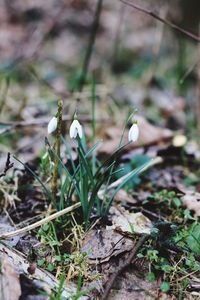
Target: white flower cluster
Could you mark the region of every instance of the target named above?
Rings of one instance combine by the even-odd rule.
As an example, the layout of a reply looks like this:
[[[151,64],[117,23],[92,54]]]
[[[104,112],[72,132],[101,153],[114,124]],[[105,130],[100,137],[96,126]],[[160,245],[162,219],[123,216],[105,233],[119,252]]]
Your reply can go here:
[[[83,137],[83,130],[81,125],[78,120],[74,119],[70,127],[70,133],[69,131],[70,137],[71,138],[75,138],[73,139],[77,138],[78,135],[80,139]],[[52,134],[57,128],[57,118],[54,116],[49,122],[47,128],[47,130],[48,134]]]
[[[83,136],[83,130],[82,126],[77,119],[74,119],[70,127],[69,133],[70,137],[70,138],[75,139],[77,138],[77,136],[81,139]],[[131,142],[135,142],[138,140],[139,134],[139,128],[137,123],[135,121],[129,130],[128,137],[128,141]],[[57,126],[57,119],[55,116],[49,121],[47,129],[49,135],[50,134],[52,133],[56,130]]]

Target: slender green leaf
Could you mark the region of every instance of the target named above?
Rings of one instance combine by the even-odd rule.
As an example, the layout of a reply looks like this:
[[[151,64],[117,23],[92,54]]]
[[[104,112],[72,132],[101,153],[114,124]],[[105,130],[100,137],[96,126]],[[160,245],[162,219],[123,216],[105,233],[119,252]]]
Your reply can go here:
[[[46,194],[49,199],[49,201],[50,199],[56,208],[56,204],[55,199],[54,200],[50,193],[49,191],[44,184],[37,174],[32,170],[31,171],[31,167],[30,169],[27,164],[24,163],[19,159],[15,156],[13,156],[13,158],[23,165],[34,177],[40,184],[43,188]]]

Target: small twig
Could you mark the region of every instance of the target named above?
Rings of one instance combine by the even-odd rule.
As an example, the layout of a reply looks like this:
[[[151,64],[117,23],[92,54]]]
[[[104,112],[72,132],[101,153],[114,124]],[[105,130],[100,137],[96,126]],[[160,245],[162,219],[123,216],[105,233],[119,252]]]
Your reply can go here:
[[[142,208],[141,207],[141,212],[145,212],[146,214],[150,215],[155,218],[161,220],[166,221],[166,219],[162,216],[161,215],[157,215],[157,214],[152,212],[152,211]]]
[[[175,280],[171,281],[170,279],[170,283],[176,282],[174,283],[176,283],[181,281],[188,277],[189,277],[198,272],[200,271],[198,270],[194,270],[196,271],[192,271],[192,272],[185,275],[179,278],[175,278]]]
[[[188,68],[180,79],[179,82],[181,84],[183,84],[185,80],[193,71],[198,65],[200,60],[198,58],[192,65],[188,67]]]
[[[155,19],[167,25],[177,31],[178,31],[192,39],[198,42],[200,42],[200,37],[182,28],[168,20],[161,17],[159,15],[152,11],[144,8],[137,5],[132,2],[131,2],[124,0],[118,0],[121,2],[141,12],[153,17]]]
[[[4,169],[3,173],[0,174],[0,177],[2,177],[6,175],[7,171],[13,167],[14,163],[11,163],[10,160],[10,154],[8,151],[7,158]]]
[[[0,122],[0,126],[6,126],[6,128],[1,128],[0,130],[0,134],[2,134],[11,131],[11,130],[26,127],[32,127],[32,126],[36,127],[46,126],[49,122],[49,117],[47,118],[34,119],[30,121],[8,122]],[[80,121],[85,122],[91,122],[92,120],[93,119],[89,116],[80,116],[79,119]],[[71,115],[63,115],[62,121],[71,121]],[[110,120],[107,118],[96,118],[96,122],[107,122]]]
[[[122,26],[125,19],[125,8],[126,8],[122,3],[119,10],[119,12],[118,21],[116,29],[115,37],[114,39],[113,52],[111,60],[111,64],[113,67],[116,61],[117,61],[120,47],[120,42],[121,36]]]
[[[141,237],[138,242],[133,248],[131,251],[129,256],[125,263],[117,269],[109,281],[107,285],[103,295],[101,299],[104,300],[106,300],[114,283],[116,279],[124,270],[126,268],[130,265],[134,257],[135,257],[139,250],[145,242],[149,237],[149,235],[145,235]]]
[[[80,202],[73,205],[55,213],[43,219],[25,227],[17,230],[5,233],[1,235],[0,234],[0,239],[4,239],[11,238],[15,236],[19,235],[34,229],[43,225],[57,218],[74,210],[80,207],[81,205],[81,203]]]
[[[60,101],[58,103],[58,110],[56,115],[57,119],[57,127],[55,135],[55,143],[53,148],[54,148],[56,155],[53,160],[54,164],[53,168],[53,172],[51,184],[51,188],[52,196],[54,199],[56,201],[58,189],[58,183],[59,171],[58,173],[59,168],[60,150],[60,143],[62,131],[62,117],[63,103],[64,102]]]
[[[86,52],[80,77],[79,84],[79,91],[81,91],[85,83],[86,78],[92,53],[99,25],[99,21],[101,13],[102,8],[103,0],[98,0],[95,13],[94,19],[90,36],[88,46]]]

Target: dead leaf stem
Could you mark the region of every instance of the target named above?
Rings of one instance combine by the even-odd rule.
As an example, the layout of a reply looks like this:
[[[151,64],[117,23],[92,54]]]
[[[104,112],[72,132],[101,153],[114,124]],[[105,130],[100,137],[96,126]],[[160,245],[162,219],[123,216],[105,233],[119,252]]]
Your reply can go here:
[[[60,100],[58,103],[57,122],[58,125],[57,126],[56,132],[54,149],[56,154],[56,156],[54,156],[54,163],[52,181],[51,190],[53,199],[56,201],[58,189],[58,175],[59,177],[58,170],[59,166],[60,150],[61,133],[62,129],[62,118],[63,102]]]
[[[25,227],[17,230],[5,233],[1,235],[0,234],[0,239],[4,239],[11,238],[15,236],[19,235],[32,230],[45,224],[63,215],[73,211],[81,206],[81,204],[80,202],[73,205],[55,213],[43,219]]]

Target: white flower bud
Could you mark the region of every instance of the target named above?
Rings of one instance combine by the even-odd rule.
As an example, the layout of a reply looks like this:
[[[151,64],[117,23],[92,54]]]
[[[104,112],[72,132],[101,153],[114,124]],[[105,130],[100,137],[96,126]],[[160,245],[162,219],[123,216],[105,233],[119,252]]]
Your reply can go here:
[[[139,128],[137,124],[138,123],[134,123],[129,130],[128,137],[129,142],[136,142],[138,140],[139,134]]]
[[[56,130],[57,126],[57,119],[58,118],[54,117],[49,121],[47,129],[48,134],[50,134],[54,132]]]
[[[80,139],[82,138],[83,134],[83,130],[81,125],[78,121],[78,120],[75,119],[72,123],[70,127],[70,133],[69,131],[70,137],[70,138],[74,138],[74,140],[77,136],[78,135]]]

